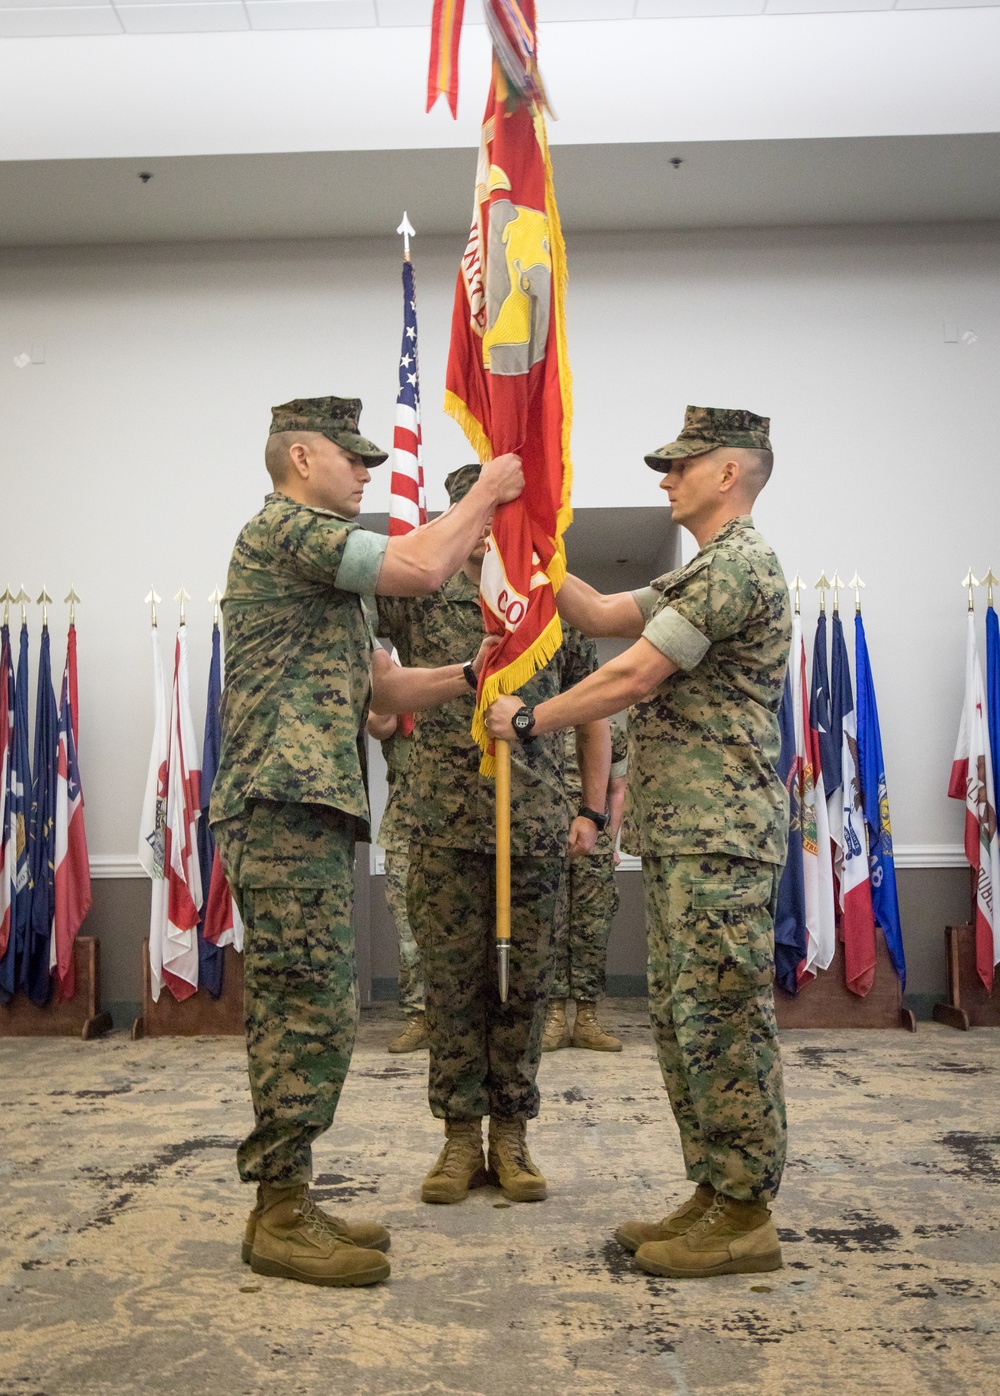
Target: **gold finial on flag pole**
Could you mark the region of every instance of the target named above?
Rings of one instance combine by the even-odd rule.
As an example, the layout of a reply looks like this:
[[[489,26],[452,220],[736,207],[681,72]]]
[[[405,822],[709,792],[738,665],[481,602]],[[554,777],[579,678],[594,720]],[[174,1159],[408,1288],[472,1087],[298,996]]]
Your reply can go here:
[[[834,575],[830,584],[833,591],[833,615],[839,615],[839,598],[840,592],[846,585],[839,576],[839,572],[835,570]]]
[[[186,626],[185,604],[191,597],[182,585],[173,599],[179,603],[179,626]]]
[[[213,625],[218,628],[220,613],[220,605],[223,595],[217,585],[213,592],[208,598],[213,604]]]
[[[26,627],[27,621],[27,614],[26,609],[27,605],[30,601],[30,597],[25,588],[22,581],[18,594],[11,597],[12,602],[21,606],[21,625]]]
[[[160,604],[162,599],[158,593],[151,586],[150,590],[144,599],[144,603],[150,606],[151,612],[151,626],[156,629],[157,623],[156,606]]]
[[[961,585],[968,590],[968,612],[974,612],[974,588],[980,584],[975,577],[970,566],[965,577],[962,582]]]
[[[72,585],[71,586],[69,592],[63,601],[69,604],[70,609],[69,616],[69,626],[75,625],[75,607],[81,600],[80,596],[76,593]]]
[[[410,253],[410,238],[416,236],[416,231],[411,224],[408,218],[408,213],[404,210],[403,218],[400,224],[397,228],[397,234],[403,235],[404,245],[404,261],[408,262],[411,260]]]
[[[1000,585],[1000,579],[993,572],[991,567],[981,580],[980,584],[988,586],[988,607],[993,607],[994,603],[993,594],[993,589],[994,585]]]
[[[794,614],[800,615],[800,593],[805,584],[798,572],[797,572],[791,583],[791,589],[794,593]]]
[[[10,603],[15,599],[8,585],[4,592],[0,597],[0,602],[2,602],[4,607],[3,623],[4,627],[9,625],[9,613]]]
[[[53,599],[48,593],[43,582],[42,590],[37,600],[37,604],[42,605],[42,622],[43,630],[48,628],[48,619],[47,610]]]
[[[854,574],[848,585],[855,590],[856,614],[861,614],[861,599],[860,592],[866,585],[860,577],[856,569]]]
[[[825,571],[821,571],[820,577],[814,585],[815,589],[819,590],[820,594],[820,614],[825,614],[826,606],[826,592],[831,588],[831,583],[826,576]]]

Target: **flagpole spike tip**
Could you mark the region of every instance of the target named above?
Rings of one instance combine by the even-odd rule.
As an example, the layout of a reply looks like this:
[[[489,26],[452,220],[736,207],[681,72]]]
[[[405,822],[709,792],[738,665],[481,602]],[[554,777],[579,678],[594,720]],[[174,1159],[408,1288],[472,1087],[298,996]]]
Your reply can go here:
[[[175,602],[179,603],[179,625],[186,625],[185,605],[186,601],[191,599],[190,595],[182,585],[173,598]]]
[[[404,260],[410,261],[410,238],[416,236],[416,231],[410,222],[408,216],[408,212],[404,210],[403,218],[396,231],[398,234],[403,236],[404,244]]]
[[[974,588],[981,584],[975,577],[970,566],[964,579],[961,584],[968,592],[968,610],[970,613],[974,611]]]
[[[856,614],[861,614],[861,598],[860,593],[866,586],[856,569],[848,585],[855,590]]]
[[[156,607],[160,604],[162,599],[152,586],[144,599],[144,603],[150,606],[151,612],[151,627],[156,628],[157,624]]]
[[[826,603],[826,592],[831,588],[831,583],[827,577],[825,571],[821,571],[820,577],[814,584],[814,588],[820,591],[820,613],[825,615]]]
[[[987,572],[981,580],[980,584],[988,587],[988,606],[992,607],[994,603],[993,598],[993,587],[1000,584],[1000,579],[993,572],[992,568],[989,568]]]
[[[799,573],[797,572],[791,583],[791,588],[794,592],[794,609],[796,615],[800,614],[800,594],[805,584]]]
[[[217,585],[208,598],[213,605],[213,624],[218,627],[220,604],[223,598],[223,594]]]
[[[64,604],[68,604],[70,608],[69,617],[69,623],[71,626],[75,624],[75,610],[76,606],[81,600],[80,596],[76,593],[75,588],[71,585],[70,589],[64,600]]]

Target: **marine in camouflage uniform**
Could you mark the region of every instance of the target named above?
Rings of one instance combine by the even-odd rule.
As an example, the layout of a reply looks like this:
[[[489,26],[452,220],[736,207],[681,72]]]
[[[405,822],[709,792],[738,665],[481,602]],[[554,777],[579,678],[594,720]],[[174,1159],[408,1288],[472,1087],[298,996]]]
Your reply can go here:
[[[390,540],[359,528],[355,520],[292,495],[334,501],[357,514],[367,469],[387,456],[358,432],[358,399],[297,399],[274,409],[266,461],[277,486],[235,541],[224,602],[227,672],[222,707],[222,746],[209,814],[222,862],[245,924],[245,1024],[255,1127],[237,1150],[242,1180],[258,1182],[258,1202],[249,1219],[243,1253],[256,1271],[325,1285],[366,1284],[387,1276],[388,1231],[373,1224],[351,1226],[322,1212],[309,1195],[312,1142],[331,1125],[353,1048],[358,1011],[352,914],[355,840],[369,838],[364,729],[372,685],[376,585],[384,574]],[[427,536],[394,553],[397,578],[428,555]],[[468,519],[430,544],[449,559],[468,531]],[[450,697],[459,669],[434,691]],[[482,499],[469,518],[482,517]]]
[[[476,696],[471,689],[463,699],[417,715],[399,814],[411,831],[407,902],[410,922],[421,953],[430,1054],[429,1101],[433,1115],[446,1122],[447,1145],[422,1190],[425,1201],[460,1201],[470,1186],[485,1180],[480,1120],[490,1116],[490,1165],[508,1196],[522,1201],[544,1196],[546,1183],[527,1155],[524,1123],[539,1113],[537,1070],[551,967],[552,934],[565,879],[570,821],[564,797],[562,737],[553,737],[511,749],[511,942],[508,1001],[501,1004],[497,984],[495,937],[495,786],[479,774],[481,753],[470,732]],[[475,653],[484,637],[478,586],[463,572],[456,573],[435,595],[417,599],[379,598],[380,632],[392,640],[404,665],[431,666]],[[564,627],[564,643],[553,659],[524,686],[521,692],[537,701],[571,687],[597,667],[594,644]],[[475,478],[476,467],[464,467],[446,481],[454,502]]]
[[[620,901],[615,878],[617,829],[613,824],[599,833],[594,853],[573,859],[569,865],[565,896],[561,905],[554,937],[553,974],[542,1045],[544,1051],[569,1046],[608,1051],[621,1051],[621,1041],[602,1029],[596,1018],[596,1003],[604,995],[608,937]],[[565,731],[565,788],[568,808],[571,818],[583,803],[573,732]],[[612,724],[609,793],[614,782],[624,782],[628,766],[626,737],[622,728]],[[567,1002],[574,999],[577,1010],[571,1030],[567,1017]]]
[[[740,410],[689,408],[680,438],[645,459],[665,475],[677,522],[689,522],[702,547],[693,561],[632,595],[638,618],[623,594],[616,614],[641,641],[605,669],[646,675],[629,717],[629,781],[622,847],[642,857],[647,907],[650,1009],[659,1059],[680,1134],[688,1177],[697,1185],[694,1197],[659,1223],[627,1223],[616,1233],[622,1244],[635,1251],[641,1268],[676,1277],[768,1270],[781,1266],[780,1247],[766,1206],[777,1194],[786,1154],[786,1120],[773,1000],[773,906],[787,841],[787,795],[775,769],[780,746],[777,719],[790,642],[790,614],[786,585],[776,555],[754,528],[748,508],[771,472],[768,420]],[[588,606],[579,586],[560,600],[565,611],[579,621],[573,598]],[[565,703],[557,720],[573,721],[573,709]],[[499,709],[490,730],[499,732],[503,715]],[[535,717],[545,731],[544,708]]]
[[[388,793],[376,840],[384,850],[384,886],[386,902],[397,931],[399,956],[398,986],[400,1007],[407,1021],[403,1031],[389,1046],[389,1052],[408,1052],[426,1046],[423,980],[419,949],[410,926],[406,902],[409,855],[409,830],[400,815],[406,768],[412,743],[412,732],[406,736],[398,729],[380,742],[386,765]]]

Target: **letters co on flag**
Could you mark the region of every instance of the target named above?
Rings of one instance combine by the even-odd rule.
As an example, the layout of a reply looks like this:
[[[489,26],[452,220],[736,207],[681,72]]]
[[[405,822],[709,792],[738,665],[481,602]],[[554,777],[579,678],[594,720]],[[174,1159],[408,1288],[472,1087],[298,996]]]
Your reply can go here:
[[[492,80],[482,128],[471,230],[458,275],[447,372],[445,410],[458,421],[482,461],[512,450],[521,456],[526,484],[520,499],[497,509],[483,567],[481,598],[488,630],[503,637],[484,665],[472,732],[486,753],[489,742],[481,714],[499,694],[513,692],[554,655],[562,640],[554,595],[565,575],[564,530],[571,521],[570,484],[571,379],[567,356],[564,314],[566,279],[565,249],[555,201],[541,95],[534,60],[534,0],[487,0],[486,11],[494,46]],[[486,755],[481,769],[491,775],[494,761]]]

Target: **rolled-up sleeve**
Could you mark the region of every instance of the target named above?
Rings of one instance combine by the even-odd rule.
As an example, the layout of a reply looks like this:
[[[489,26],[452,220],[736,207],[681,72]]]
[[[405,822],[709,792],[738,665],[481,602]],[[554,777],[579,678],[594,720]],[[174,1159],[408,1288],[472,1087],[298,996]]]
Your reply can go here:
[[[360,529],[355,529],[347,539],[340,564],[333,582],[338,589],[362,595],[373,595],[381,569],[389,537]]]
[[[632,591],[633,598],[644,620],[649,620],[662,600],[662,594],[655,588],[651,586]]]
[[[647,622],[642,636],[658,650],[684,670],[690,670],[696,667],[710,648],[710,640],[693,625],[670,606],[665,606]]]

